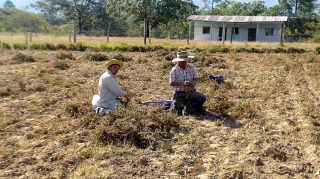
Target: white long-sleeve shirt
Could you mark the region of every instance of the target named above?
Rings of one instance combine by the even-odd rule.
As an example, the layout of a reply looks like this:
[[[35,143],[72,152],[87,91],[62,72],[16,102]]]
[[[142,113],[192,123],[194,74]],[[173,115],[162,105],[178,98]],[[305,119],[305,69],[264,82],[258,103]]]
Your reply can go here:
[[[102,75],[99,80],[99,86],[98,84],[99,93],[99,97],[100,97],[97,108],[98,107],[106,108],[108,109],[115,110],[116,104],[117,104],[117,100],[116,97],[122,97],[126,95],[126,94],[121,88],[116,81],[112,73],[109,70],[102,74]]]

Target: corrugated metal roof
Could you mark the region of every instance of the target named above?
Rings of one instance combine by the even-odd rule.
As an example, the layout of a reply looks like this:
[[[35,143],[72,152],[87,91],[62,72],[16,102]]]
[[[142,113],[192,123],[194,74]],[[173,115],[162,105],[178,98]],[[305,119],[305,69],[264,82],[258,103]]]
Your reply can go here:
[[[188,17],[187,20],[198,21],[218,22],[282,22],[287,21],[288,17],[289,16],[204,16],[196,15],[192,15]]]

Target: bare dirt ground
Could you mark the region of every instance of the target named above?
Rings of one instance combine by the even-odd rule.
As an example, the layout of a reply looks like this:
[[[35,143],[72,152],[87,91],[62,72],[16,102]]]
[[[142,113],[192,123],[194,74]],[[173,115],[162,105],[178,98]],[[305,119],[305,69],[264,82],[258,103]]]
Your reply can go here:
[[[320,178],[320,57],[314,53],[296,54],[264,54],[232,53],[220,54],[196,53],[192,63],[197,70],[199,79],[197,89],[207,96],[206,109],[207,115],[198,117],[192,116],[179,117],[162,108],[149,108],[139,105],[140,101],[159,99],[170,99],[172,90],[168,84],[168,76],[172,65],[169,60],[174,56],[175,52],[162,51],[149,53],[121,53],[116,52],[100,53],[89,52],[15,51],[0,51],[0,178],[66,178],[102,178],[107,177],[130,178],[178,178],[182,177],[207,178]],[[133,102],[126,107],[120,106],[116,113],[102,118],[97,117],[91,110],[90,102],[93,94],[97,93],[97,83],[100,76],[104,71],[104,61],[90,61],[102,57],[106,59],[120,58],[126,62],[126,66],[117,76],[118,81],[133,98]],[[212,74],[225,75],[225,83],[219,85],[207,78]]]

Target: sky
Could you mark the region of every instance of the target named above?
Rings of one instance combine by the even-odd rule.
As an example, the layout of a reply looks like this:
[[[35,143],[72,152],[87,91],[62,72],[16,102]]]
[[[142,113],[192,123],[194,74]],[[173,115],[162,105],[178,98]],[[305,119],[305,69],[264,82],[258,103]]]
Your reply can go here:
[[[33,11],[35,11],[30,8],[30,6],[28,9],[28,6],[32,3],[36,1],[34,0],[11,0],[15,5],[16,7],[24,10]],[[266,2],[266,6],[269,7],[277,4],[278,2],[278,0],[265,0]],[[204,6],[203,5],[203,0],[193,0],[195,4],[199,6],[200,7]],[[245,2],[251,2],[255,0],[240,0],[238,1]],[[0,0],[0,7],[2,7],[3,3],[7,0]]]
[[[273,6],[277,4],[278,4],[278,0],[265,0],[267,8],[268,7]],[[193,0],[194,3],[200,7],[202,7],[204,5],[203,0]],[[255,0],[237,0],[240,2],[252,2]]]

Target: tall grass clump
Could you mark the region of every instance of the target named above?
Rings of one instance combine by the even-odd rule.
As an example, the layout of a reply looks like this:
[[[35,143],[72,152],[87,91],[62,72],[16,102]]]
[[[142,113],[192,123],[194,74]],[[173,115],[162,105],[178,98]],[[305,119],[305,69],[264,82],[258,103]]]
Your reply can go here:
[[[35,43],[37,44],[33,44],[29,45],[29,49],[32,50],[43,50],[44,49],[43,44],[41,44]]]
[[[89,47],[85,45],[84,45],[81,43],[77,43],[75,44],[69,44],[67,49],[69,50],[80,51],[87,51],[85,50]]]
[[[57,49],[62,50],[68,50],[68,46],[65,44],[59,43],[56,45]]]
[[[320,54],[320,46],[318,46],[318,48],[317,46],[315,50],[317,54]]]
[[[98,48],[102,51],[113,51],[113,47],[109,45],[101,44]]]
[[[115,45],[113,49],[113,50],[118,51],[127,52],[125,51],[130,51],[130,46],[128,44],[124,43],[120,43],[120,44]]]
[[[96,141],[103,144],[112,144],[116,145],[129,144],[136,147],[140,149],[151,148],[152,150],[156,150],[164,145],[167,141],[171,140],[176,137],[178,133],[187,131],[187,128],[183,126],[177,118],[175,114],[168,112],[161,108],[146,108],[137,104],[133,104],[127,107],[127,109],[123,108],[119,108],[117,112],[107,115],[95,129],[94,134]]]
[[[36,61],[33,56],[22,54],[24,53],[19,53],[15,55],[12,57],[13,62],[14,61],[13,63],[17,63],[17,64],[21,63],[36,62]]]
[[[92,111],[89,110],[90,106],[89,102],[81,102],[69,101],[71,102],[66,102],[64,105],[64,111],[65,115],[66,115],[73,118],[81,118],[88,114],[92,112]]]
[[[0,45],[2,49],[10,50],[11,49],[11,45],[7,43],[2,42],[4,43],[0,42]]]
[[[26,44],[21,43],[17,43],[13,45],[13,48],[16,50],[24,50],[28,49],[28,45]]]
[[[234,51],[238,53],[242,52],[249,53],[262,53],[266,52],[265,49],[256,48],[252,47],[251,48],[237,47],[239,48],[235,48]]]
[[[75,58],[71,52],[66,52],[68,53],[64,52],[61,52],[57,54],[56,57],[57,59],[64,60],[75,60]]]
[[[201,49],[197,48],[196,51],[200,52],[204,52],[206,51],[210,53],[219,53],[217,52],[223,53],[227,53],[231,51],[229,48],[230,47],[226,47],[221,45],[212,45],[214,46],[203,47],[203,49]]]
[[[53,67],[57,69],[64,70],[66,70],[70,68],[69,64],[65,61],[60,61],[56,60],[52,62]]]
[[[286,49],[281,47],[276,47],[278,48],[274,48],[270,50],[270,52],[277,53],[285,53],[288,51]]]
[[[213,96],[212,101],[208,102],[207,107],[209,111],[211,111],[215,112],[219,114],[227,114],[229,109],[234,105],[234,103],[228,99],[225,95],[220,94],[216,94],[218,95]]]
[[[95,53],[91,54],[87,54],[85,57],[87,60],[92,61],[108,61],[109,59],[109,57],[103,54],[99,53]]]
[[[120,53],[119,53],[114,56],[112,57],[115,59],[120,60],[126,62],[134,60],[130,57],[124,55]]]
[[[50,51],[58,50],[57,46],[53,44],[49,43],[45,43],[43,47],[44,49],[42,50],[52,50]]]
[[[305,53],[306,51],[306,50],[301,48],[289,47],[287,50],[288,53]]]

